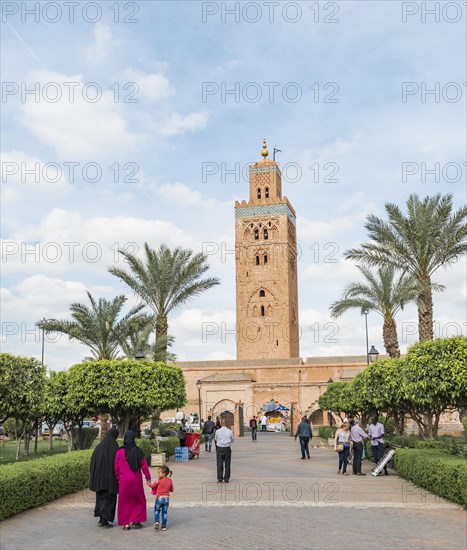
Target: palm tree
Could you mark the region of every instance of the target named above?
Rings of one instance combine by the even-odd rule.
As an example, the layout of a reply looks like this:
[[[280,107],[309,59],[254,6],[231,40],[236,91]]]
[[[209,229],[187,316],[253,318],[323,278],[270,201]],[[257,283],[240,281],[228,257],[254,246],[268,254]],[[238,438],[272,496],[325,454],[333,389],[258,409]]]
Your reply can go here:
[[[403,273],[395,280],[395,268],[391,266],[385,266],[378,269],[375,276],[367,266],[357,266],[366,281],[362,283],[352,282],[347,285],[340,300],[333,303],[330,308],[332,317],[337,318],[350,309],[357,309],[375,311],[383,317],[383,339],[387,354],[391,357],[400,357],[395,316],[399,310],[402,310],[405,304],[416,299],[418,295],[418,285],[412,275]]]
[[[122,308],[127,298],[122,295],[116,297],[109,301],[101,297],[97,302],[88,290],[87,295],[91,303],[91,307],[78,303],[71,304],[70,308],[72,320],[45,320],[35,323],[39,328],[47,332],[60,332],[68,335],[71,340],[76,340],[86,345],[90,349],[93,359],[98,360],[106,359],[110,360],[118,358],[120,351],[120,342],[127,337],[131,331],[141,330],[150,323],[150,316],[140,312],[145,307],[143,303],[134,307],[125,315],[119,319]]]
[[[206,255],[202,253],[195,254],[189,249],[176,248],[172,251],[165,245],[161,245],[158,250],[151,249],[146,242],[144,248],[146,256],[145,261],[141,260],[132,254],[122,250],[119,251],[129,264],[130,272],[118,267],[110,267],[109,272],[118,277],[125,283],[151,308],[155,315],[156,338],[167,337],[168,333],[168,315],[186,302],[219,283],[219,279],[215,277],[201,278],[209,268]],[[167,344],[162,351],[167,352]]]
[[[174,362],[176,358],[175,354],[168,352],[167,348],[173,344],[174,340],[173,336],[158,337],[152,345],[150,342],[150,335],[154,329],[153,316],[150,316],[150,322],[145,326],[141,328],[129,331],[128,335],[120,341],[120,345],[125,355],[129,359],[133,359],[138,353],[142,353],[153,361],[159,361],[166,362],[170,361]]]
[[[421,341],[433,339],[433,304],[432,291],[443,289],[440,285],[435,287],[431,279],[434,272],[439,268],[454,263],[467,252],[467,225],[465,221],[467,214],[466,205],[453,213],[453,194],[428,196],[421,200],[416,194],[412,194],[407,201],[407,215],[396,204],[387,203],[385,207],[389,220],[387,222],[373,215],[368,216],[365,226],[372,241],[345,252],[345,257],[372,266],[380,266],[391,265],[413,275],[418,284],[418,300],[419,337]]]

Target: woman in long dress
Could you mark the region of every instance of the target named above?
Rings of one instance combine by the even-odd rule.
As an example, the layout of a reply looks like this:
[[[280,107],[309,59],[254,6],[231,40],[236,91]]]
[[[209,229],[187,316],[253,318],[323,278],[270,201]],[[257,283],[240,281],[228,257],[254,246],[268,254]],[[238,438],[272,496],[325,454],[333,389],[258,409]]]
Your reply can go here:
[[[151,481],[151,477],[143,451],[135,444],[136,433],[130,430],[125,433],[123,446],[117,451],[115,459],[115,472],[119,485],[118,518],[118,525],[122,525],[126,531],[132,528],[141,528],[143,522],[147,522],[147,514],[146,501],[142,478],[142,472],[147,481]]]
[[[116,440],[119,433],[117,429],[111,428],[103,439],[97,446],[94,451],[91,459],[90,470],[90,489],[96,492],[96,500],[94,516],[99,518],[98,526],[106,528],[112,527],[111,521],[114,522],[118,489],[118,484],[114,468],[115,457],[119,447]]]

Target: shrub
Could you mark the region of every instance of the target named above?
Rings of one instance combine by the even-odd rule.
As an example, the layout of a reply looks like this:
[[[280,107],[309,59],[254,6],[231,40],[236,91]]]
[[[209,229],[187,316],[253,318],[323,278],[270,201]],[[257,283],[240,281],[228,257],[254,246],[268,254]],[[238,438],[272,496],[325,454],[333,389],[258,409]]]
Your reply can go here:
[[[161,423],[159,427],[159,434],[162,436],[169,436],[173,435],[174,430],[178,432],[178,427],[179,426],[166,423]]]
[[[170,456],[175,454],[175,449],[179,444],[179,440],[178,438],[174,436],[170,436],[167,441],[160,441],[160,448],[161,452],[165,452]]]
[[[417,442],[422,441],[421,437],[417,435],[395,435],[391,440],[391,444],[403,447],[416,448]]]
[[[416,441],[415,447],[418,449],[438,449],[442,450],[446,449],[446,443],[442,441],[422,440],[420,441]]]
[[[72,428],[73,436],[73,446],[74,450],[83,450],[90,449],[99,432],[98,428],[81,428],[81,431],[77,428]]]
[[[150,464],[151,456],[151,454],[155,453],[155,444],[154,439],[146,438],[140,438],[142,439],[137,439],[136,442],[137,446],[141,448],[143,451],[148,464]]]
[[[462,418],[462,422],[465,435],[466,433],[467,435],[467,416],[466,416]]]
[[[397,449],[394,459],[396,470],[400,476],[411,481],[415,484],[442,497],[467,507],[467,464],[465,460],[437,450],[421,449]]]
[[[319,426],[318,431],[318,436],[323,438],[326,439],[334,437],[337,430],[337,426]]]
[[[67,494],[76,492],[87,487],[89,483],[89,471],[91,454],[90,450],[67,453],[21,463],[9,464],[1,466],[0,488],[0,520],[4,519],[25,510],[45,504]]]

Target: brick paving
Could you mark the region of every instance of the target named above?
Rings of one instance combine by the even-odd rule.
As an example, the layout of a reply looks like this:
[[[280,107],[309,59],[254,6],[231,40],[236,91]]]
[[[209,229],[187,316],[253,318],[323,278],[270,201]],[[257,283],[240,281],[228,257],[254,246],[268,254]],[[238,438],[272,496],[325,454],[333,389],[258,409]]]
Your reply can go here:
[[[173,475],[175,490],[169,509],[169,528],[165,533],[152,530],[152,514],[153,498],[148,492],[148,521],[144,529],[124,532],[119,528],[104,530],[97,527],[93,512],[94,494],[88,491],[63,497],[46,506],[19,514],[3,522],[0,528],[0,546],[1,550],[22,549],[111,549],[136,548],[265,549],[363,549],[466,549],[466,512],[461,508],[418,488],[395,475],[377,477],[369,475],[372,466],[367,460],[364,465],[367,477],[350,476],[346,478],[337,474],[337,456],[328,448],[312,448],[312,460],[300,460],[299,445],[286,434],[259,434],[256,444],[247,435],[234,443],[231,482],[227,484],[216,484],[215,453],[202,453],[200,459],[184,463],[169,462]]]

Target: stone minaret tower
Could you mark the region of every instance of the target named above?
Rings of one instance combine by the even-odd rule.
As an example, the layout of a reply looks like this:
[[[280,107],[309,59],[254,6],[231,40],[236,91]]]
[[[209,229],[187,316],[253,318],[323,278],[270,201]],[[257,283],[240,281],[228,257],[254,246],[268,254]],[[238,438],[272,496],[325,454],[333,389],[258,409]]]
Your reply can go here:
[[[236,277],[237,355],[237,359],[279,359],[299,357],[298,293],[297,284],[296,213],[286,197],[282,197],[281,172],[276,162],[268,159],[267,140],[263,140],[262,159],[249,168],[250,201],[235,202]]]

